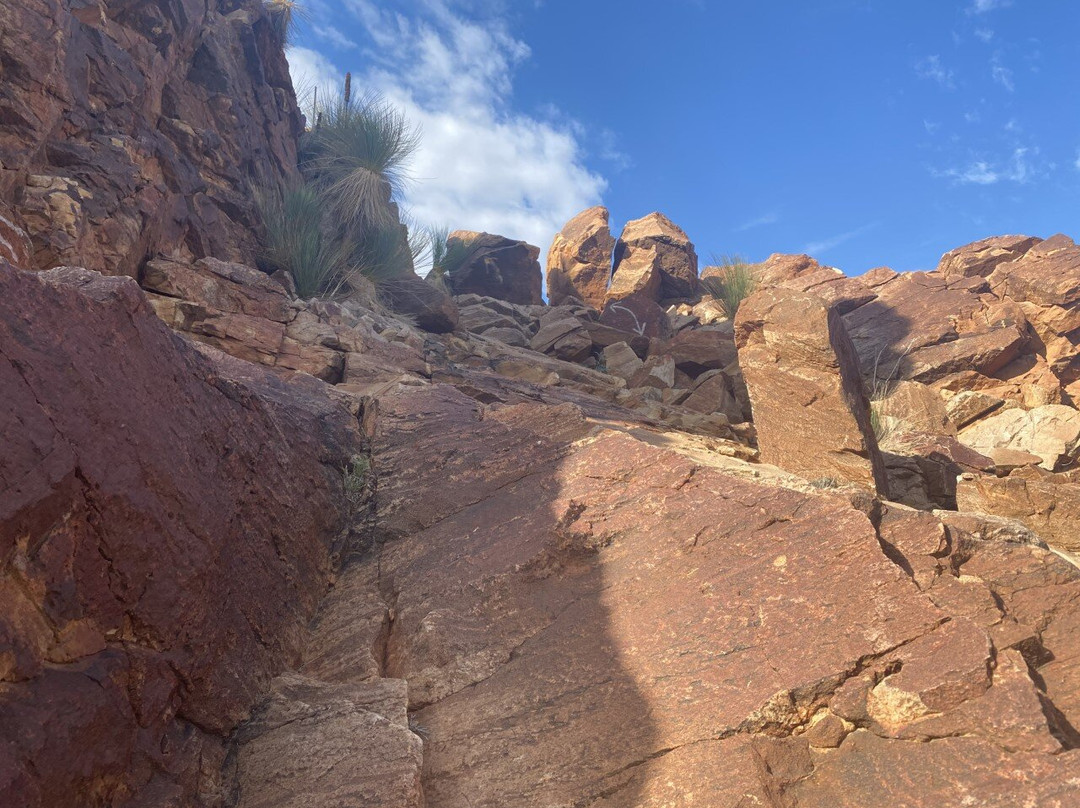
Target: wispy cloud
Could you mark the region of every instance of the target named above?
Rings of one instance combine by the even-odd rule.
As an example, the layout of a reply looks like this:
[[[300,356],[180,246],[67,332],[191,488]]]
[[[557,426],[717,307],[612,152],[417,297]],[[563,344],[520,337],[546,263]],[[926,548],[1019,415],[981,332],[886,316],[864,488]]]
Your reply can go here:
[[[924,119],[923,124],[927,134],[933,135],[940,130],[941,126],[941,122],[935,122]]]
[[[351,40],[339,31],[338,29],[328,25],[313,25],[311,30],[319,37],[334,46],[342,50],[355,50],[359,47],[357,43]]]
[[[974,35],[980,40],[985,43],[990,43],[994,37],[994,32],[992,29],[984,28],[975,29]]]
[[[955,89],[954,72],[944,66],[939,55],[930,55],[916,62],[915,69],[916,75],[920,78],[934,81],[946,89]]]
[[[758,217],[743,223],[733,229],[733,232],[744,232],[752,229],[777,223],[781,220],[778,213],[774,212],[768,212]]]
[[[1015,88],[1015,84],[1013,74],[1011,70],[1003,65],[1000,59],[1000,54],[994,54],[991,63],[991,73],[994,81],[1002,86],[1009,92],[1014,92]]]
[[[587,129],[566,116],[528,115],[513,110],[514,72],[530,58],[530,47],[511,33],[504,4],[458,0],[424,0],[408,12],[369,0],[345,0],[345,5],[363,27],[371,48],[364,42],[367,70],[354,76],[354,87],[380,92],[422,130],[422,141],[410,171],[416,180],[406,191],[402,206],[416,223],[492,232],[527,241],[540,247],[543,255],[553,237],[572,216],[601,200],[608,182],[585,164]],[[294,75],[308,73],[319,83],[335,79],[342,72],[308,49],[292,48],[288,54]],[[598,150],[618,164],[615,134],[600,138]],[[329,9],[324,15],[342,12]]]
[[[809,242],[803,246],[800,252],[813,256],[821,255],[880,226],[880,222],[875,221],[849,231],[817,241]]]
[[[1012,0],[973,0],[968,9],[968,14],[983,14],[1000,8],[1004,8],[1012,5]]]
[[[1008,158],[998,161],[989,161],[985,159],[977,159],[964,166],[933,172],[936,176],[949,178],[962,185],[992,185],[1002,182],[1011,182],[1019,184],[1027,184],[1045,176],[1054,168],[1053,164],[1045,164],[1039,160],[1039,150],[1026,147],[1016,147]]]
[[[1077,150],[1077,155],[1076,159],[1074,163],[1074,167],[1080,172],[1080,147]]]

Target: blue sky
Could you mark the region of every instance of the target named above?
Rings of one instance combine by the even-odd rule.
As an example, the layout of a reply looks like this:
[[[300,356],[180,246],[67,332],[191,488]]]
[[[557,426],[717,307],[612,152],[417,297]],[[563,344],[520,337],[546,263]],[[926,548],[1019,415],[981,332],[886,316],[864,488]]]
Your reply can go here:
[[[1007,233],[1080,235],[1080,6],[1075,0],[798,0],[748,2],[604,0],[311,0],[289,56],[295,78],[306,84],[336,84],[349,69],[357,86],[382,92],[424,130],[404,204],[416,221],[524,238],[544,249],[566,220],[592,203],[609,206],[615,232],[627,221],[660,209],[688,232],[705,266],[711,254],[738,254],[757,261],[774,252],[806,252],[853,275],[882,264],[901,270],[933,268],[943,251],[979,238]]]

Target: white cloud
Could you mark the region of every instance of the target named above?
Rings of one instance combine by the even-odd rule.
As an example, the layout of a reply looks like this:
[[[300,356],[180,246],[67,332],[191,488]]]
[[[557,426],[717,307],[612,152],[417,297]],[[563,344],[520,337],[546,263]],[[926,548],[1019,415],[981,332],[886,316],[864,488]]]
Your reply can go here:
[[[752,229],[777,223],[781,220],[778,213],[774,212],[769,212],[746,222],[734,228],[734,232],[744,232]]]
[[[493,232],[540,246],[543,265],[549,243],[567,221],[586,207],[599,203],[607,185],[605,179],[585,166],[584,128],[564,115],[548,120],[511,110],[514,70],[531,56],[529,47],[511,34],[505,20],[498,16],[475,20],[461,12],[448,0],[426,0],[414,16],[389,10],[369,0],[346,0],[346,5],[366,29],[373,46],[364,56],[369,68],[363,75],[353,75],[358,91],[378,91],[422,130],[421,144],[410,169],[415,180],[406,191],[402,206],[417,224]],[[298,53],[293,70],[313,72],[323,78],[330,74],[306,52]],[[618,164],[628,160],[614,148],[614,134],[599,138],[600,157]]]
[[[974,0],[968,10],[968,14],[982,14],[996,9],[1008,7],[1012,5],[1012,0]]]
[[[923,123],[925,131],[929,134],[932,135],[939,131],[941,127],[941,122],[935,122],[924,119]]]
[[[930,55],[916,63],[915,70],[918,77],[935,81],[945,89],[955,89],[954,72],[950,69],[945,68],[939,55]]]
[[[985,43],[990,43],[994,37],[994,31],[986,28],[980,28],[975,30],[974,35],[980,40]]]
[[[287,48],[286,53],[294,86],[304,106],[303,102],[312,89],[319,88],[319,92],[334,92],[336,88],[342,87],[344,80],[344,73],[340,70],[323,54],[307,48],[291,46]]]
[[[1078,149],[1077,152],[1077,156],[1074,165],[1077,170],[1080,171],[1080,149]]]
[[[1001,63],[999,55],[996,53],[991,61],[991,73],[994,80],[1009,92],[1015,91],[1015,85],[1012,71]]]
[[[871,222],[858,228],[817,241],[810,242],[803,246],[800,252],[816,257],[829,251],[840,245],[858,237],[879,226],[881,222]]]
[[[1038,160],[1039,150],[1025,147],[1016,147],[1008,158],[993,163],[984,159],[975,160],[963,167],[954,167],[941,172],[933,172],[940,176],[947,177],[960,184],[991,185],[1001,182],[1014,182],[1020,184],[1026,184],[1047,175],[1054,168],[1054,164],[1043,164]]]
[[[342,50],[354,50],[359,47],[357,43],[351,40],[334,27],[329,25],[313,25],[312,29],[317,36]]]

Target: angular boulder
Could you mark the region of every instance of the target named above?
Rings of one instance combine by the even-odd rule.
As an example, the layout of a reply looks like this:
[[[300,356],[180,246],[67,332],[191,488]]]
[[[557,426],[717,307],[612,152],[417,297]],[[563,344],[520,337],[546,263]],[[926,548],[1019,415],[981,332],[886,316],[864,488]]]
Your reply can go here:
[[[654,250],[661,281],[656,300],[675,298],[694,298],[698,290],[698,259],[693,245],[684,231],[661,213],[655,212],[645,217],[626,223],[615,249],[613,284],[624,267],[625,260],[627,269],[636,273],[639,261],[634,256],[635,250]]]
[[[467,231],[454,231],[448,237],[448,249],[462,251],[466,257],[445,277],[453,295],[474,294],[494,298],[521,305],[542,305],[542,272],[538,261],[539,249],[527,243],[492,234]]]
[[[571,219],[555,237],[548,254],[546,280],[549,304],[557,305],[571,298],[579,300],[599,311],[603,308],[612,271],[612,257],[616,242],[610,231],[608,210],[600,205],[588,209]]]
[[[980,240],[943,254],[936,271],[947,280],[970,277],[988,277],[999,264],[1018,259],[1041,240],[1036,237],[1017,235],[1007,235]]]
[[[839,313],[811,295],[767,288],[744,300],[736,318],[735,333],[739,362],[750,395],[761,460],[812,479],[829,478],[850,481],[888,495],[887,477],[871,425],[869,405],[858,368],[858,360]]]

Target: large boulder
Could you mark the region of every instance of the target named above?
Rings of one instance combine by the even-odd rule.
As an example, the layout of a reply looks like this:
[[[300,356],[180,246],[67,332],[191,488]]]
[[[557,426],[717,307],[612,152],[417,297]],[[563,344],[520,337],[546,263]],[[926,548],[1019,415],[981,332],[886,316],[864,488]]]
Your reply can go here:
[[[107,0],[74,4],[48,0],[0,4],[4,65],[0,91],[0,205],[8,204],[32,240],[37,269],[72,263],[111,274],[136,275],[144,258],[161,253],[255,262],[258,223],[251,186],[297,178],[296,144],[304,124],[295,100],[281,38],[261,0],[211,0],[205,3]]]
[[[355,412],[329,398],[323,384],[305,376],[288,383],[267,371],[175,335],[157,318],[133,280],[66,268],[34,274],[0,266],[0,431],[5,437],[0,463],[0,678],[0,793],[19,806],[154,804],[196,804],[226,757],[226,740],[259,698],[270,679],[298,655],[305,629],[326,589],[354,517],[341,470],[365,449]]]
[[[1020,235],[990,237],[955,249],[943,255],[937,268],[937,272],[948,280],[973,276],[986,277],[992,273],[999,264],[1015,260],[1020,257],[1039,241],[1038,238]]]
[[[975,450],[995,459],[1002,453],[1022,452],[1039,458],[1039,465],[1050,471],[1073,465],[1080,456],[1080,411],[1064,405],[1046,405],[1027,411],[1018,408],[1007,409],[978,421],[960,432],[960,441]]]
[[[607,291],[606,302],[600,318],[601,323],[617,330],[643,337],[666,337],[670,335],[670,324],[665,311],[658,304],[662,286],[661,255],[655,246],[641,247],[627,246],[623,251],[615,274]]]
[[[749,392],[762,460],[810,478],[829,478],[853,482],[887,495],[889,485],[871,424],[869,404],[858,368],[858,360],[839,313],[814,296],[777,289],[765,289],[744,300],[736,318],[735,333],[739,362]]]
[[[473,294],[490,297],[521,305],[543,305],[542,288],[542,272],[538,261],[539,249],[522,241],[517,241],[497,235],[467,231],[454,231],[448,238],[448,250],[462,252],[465,258],[446,275],[448,285],[453,295]]]
[[[615,249],[613,284],[617,281],[625,262],[627,270],[636,273],[640,262],[635,256],[635,252],[641,250],[654,250],[656,254],[656,263],[660,273],[661,283],[656,300],[674,298],[694,298],[698,290],[698,261],[694,246],[684,231],[661,213],[655,212],[645,217],[626,223]]]
[[[598,310],[603,308],[612,271],[612,257],[616,239],[610,233],[608,209],[600,205],[583,211],[568,222],[554,240],[548,254],[546,280],[549,304],[558,305],[570,298],[575,298]]]

